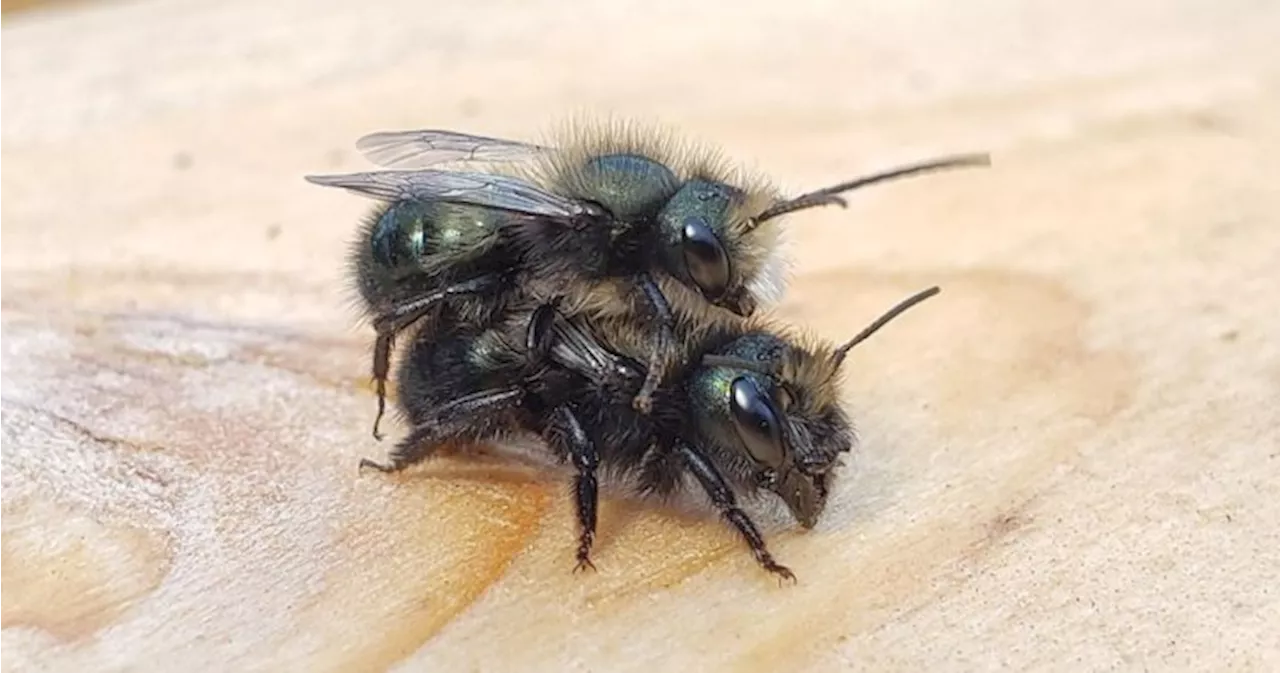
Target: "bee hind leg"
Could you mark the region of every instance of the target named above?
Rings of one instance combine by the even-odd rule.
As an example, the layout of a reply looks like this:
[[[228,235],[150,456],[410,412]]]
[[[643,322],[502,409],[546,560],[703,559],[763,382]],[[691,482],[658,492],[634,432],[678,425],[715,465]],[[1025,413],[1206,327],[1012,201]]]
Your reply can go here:
[[[442,442],[451,439],[464,439],[472,441],[481,438],[492,424],[484,416],[502,412],[519,404],[524,398],[524,389],[516,385],[506,388],[485,390],[462,397],[437,409],[427,418],[416,423],[412,432],[398,443],[389,453],[386,462],[378,462],[367,458],[361,459],[359,466],[361,470],[368,468],[385,473],[399,472],[430,457]]]
[[[386,400],[386,383],[389,375],[390,363],[390,355],[394,342],[392,333],[379,333],[375,342],[373,358],[373,380],[375,387],[377,399],[377,411],[372,432],[374,438],[379,441],[383,440],[383,435],[380,431],[380,422],[385,414]]]
[[[557,444],[568,453],[577,472],[574,481],[574,494],[580,533],[576,559],[575,572],[595,568],[590,559],[590,552],[593,545],[597,523],[598,493],[597,471],[599,463],[598,452],[571,408],[566,405],[557,407],[552,414],[552,424],[546,432],[549,443]]]
[[[385,414],[386,400],[386,383],[389,376],[391,354],[395,334],[409,327],[446,300],[459,296],[481,293],[498,285],[502,279],[496,274],[487,274],[448,286],[394,306],[375,320],[374,325],[377,335],[374,348],[372,371],[377,397],[377,411],[372,432],[374,438],[381,442],[380,422]]]

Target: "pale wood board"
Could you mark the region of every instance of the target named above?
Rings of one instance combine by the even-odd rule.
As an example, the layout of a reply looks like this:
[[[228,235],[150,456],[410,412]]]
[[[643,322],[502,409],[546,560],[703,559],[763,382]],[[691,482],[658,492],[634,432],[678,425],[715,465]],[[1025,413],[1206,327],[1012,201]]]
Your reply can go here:
[[[334,2],[120,2],[5,17],[3,36],[3,670],[197,670],[1280,670],[1280,115],[1280,5],[1254,2],[702,2]],[[839,208],[792,219],[793,284],[778,314],[832,340],[850,334],[905,293],[939,282],[944,293],[854,352],[845,388],[863,442],[816,531],[774,527],[770,543],[800,582],[780,588],[717,520],[607,500],[592,574],[572,575],[573,521],[564,481],[519,468],[446,459],[398,479],[356,475],[355,461],[387,450],[367,436],[374,402],[366,383],[368,333],[355,324],[341,262],[366,200],[304,184],[303,173],[366,168],[351,142],[370,130],[430,126],[525,138],[580,110],[657,119],[755,164],[792,191],[941,152],[989,149],[996,167],[869,189]]]

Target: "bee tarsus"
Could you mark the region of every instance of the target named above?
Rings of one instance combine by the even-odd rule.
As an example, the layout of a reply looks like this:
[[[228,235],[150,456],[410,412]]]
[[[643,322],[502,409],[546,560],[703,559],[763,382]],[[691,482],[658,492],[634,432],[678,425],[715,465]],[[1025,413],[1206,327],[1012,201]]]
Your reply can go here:
[[[764,539],[758,528],[746,512],[738,506],[736,497],[732,489],[714,465],[699,451],[687,443],[681,441],[678,445],[678,450],[685,463],[723,518],[737,530],[747,543],[758,563],[766,570],[794,582],[795,577],[792,571],[776,562],[768,550]]]
[[[591,562],[587,553],[580,547],[577,558],[577,561],[573,572],[576,574],[588,570],[593,572],[597,572],[595,565]]]
[[[779,584],[784,584],[788,582],[794,584],[798,582],[796,576],[790,569],[785,566],[778,564],[767,552],[756,557],[759,564],[766,570],[778,576]]]
[[[381,463],[367,458],[362,458],[359,463],[358,470],[362,472],[366,469],[370,469],[385,473],[392,473],[397,471],[397,469],[394,465]]]
[[[431,418],[419,422],[407,437],[401,440],[389,454],[389,464],[378,464],[366,459],[361,459],[361,467],[367,463],[383,472],[397,472],[426,459],[439,447],[442,439],[465,436],[470,421],[469,416],[481,413],[492,414],[502,409],[518,406],[525,393],[523,387],[513,386],[507,388],[486,390],[466,395],[438,408]]]
[[[553,413],[556,435],[564,444],[563,448],[571,458],[576,471],[574,482],[575,503],[580,532],[577,560],[579,570],[585,565],[594,568],[589,559],[597,525],[598,493],[597,471],[599,464],[599,454],[573,411],[566,405],[560,405]]]

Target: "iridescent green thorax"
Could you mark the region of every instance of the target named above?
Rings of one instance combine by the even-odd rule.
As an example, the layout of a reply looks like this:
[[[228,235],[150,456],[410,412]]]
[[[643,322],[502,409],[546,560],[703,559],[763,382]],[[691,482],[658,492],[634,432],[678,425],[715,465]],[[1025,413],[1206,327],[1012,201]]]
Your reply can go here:
[[[661,163],[637,154],[611,154],[592,158],[583,165],[573,187],[581,196],[597,202],[618,219],[627,220],[650,217],[677,188],[679,183],[673,172]]]

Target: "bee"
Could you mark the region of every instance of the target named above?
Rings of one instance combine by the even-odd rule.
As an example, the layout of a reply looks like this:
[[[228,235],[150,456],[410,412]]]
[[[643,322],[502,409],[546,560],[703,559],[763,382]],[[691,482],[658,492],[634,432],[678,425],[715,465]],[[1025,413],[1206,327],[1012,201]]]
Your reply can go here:
[[[703,323],[747,317],[781,292],[781,261],[776,253],[782,216],[813,207],[845,203],[840,194],[879,182],[945,169],[990,164],[986,154],[959,155],[903,166],[787,198],[762,177],[729,165],[710,149],[679,142],[661,131],[616,123],[593,129],[570,129],[562,143],[543,145],[442,130],[418,130],[375,133],[361,138],[356,146],[378,165],[395,170],[306,177],[312,183],[341,188],[385,201],[363,228],[351,260],[365,312],[373,317],[376,334],[372,371],[378,392],[379,421],[385,408],[385,384],[394,337],[446,301],[465,304],[457,319],[487,319],[500,312],[514,292],[547,300],[558,298],[563,311],[605,321],[628,320],[651,336],[645,358],[646,379],[631,400],[636,410],[648,414],[656,387],[679,353],[673,329],[683,318]],[[489,172],[439,169],[443,164],[493,163]]]
[[[628,402],[647,377],[644,366],[648,335],[623,325],[593,325],[581,316],[567,317],[552,303],[515,311],[488,329],[442,318],[416,339],[399,371],[399,404],[413,429],[381,463],[365,458],[359,466],[392,474],[429,458],[437,447],[452,440],[470,443],[499,442],[531,434],[542,439],[554,458],[571,463],[575,471],[573,490],[580,532],[575,569],[594,568],[589,557],[596,532],[599,474],[606,471],[630,479],[641,495],[667,498],[691,488],[700,491],[746,542],[760,566],[782,578],[795,580],[792,571],[774,560],[757,525],[739,504],[739,499],[776,495],[803,528],[813,528],[824,509],[839,456],[852,450],[856,435],[839,399],[840,369],[849,351],[904,311],[939,292],[934,286],[899,303],[842,346],[790,336],[772,324],[755,319],[702,326],[679,324],[683,365],[670,369],[655,390],[652,414],[641,414]]]

